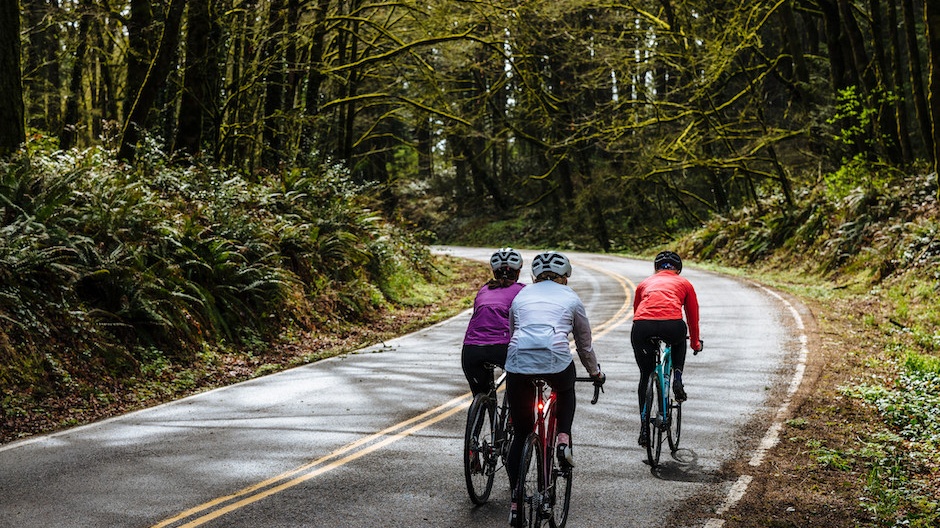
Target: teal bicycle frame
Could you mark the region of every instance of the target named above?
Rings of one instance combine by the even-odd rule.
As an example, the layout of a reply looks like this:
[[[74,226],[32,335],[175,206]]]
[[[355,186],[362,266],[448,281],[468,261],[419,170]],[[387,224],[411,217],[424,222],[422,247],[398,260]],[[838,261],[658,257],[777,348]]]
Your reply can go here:
[[[657,346],[656,353],[656,365],[647,384],[644,407],[641,413],[641,418],[649,435],[646,444],[648,460],[651,467],[655,468],[659,463],[662,446],[663,434],[665,433],[670,450],[673,454],[678,449],[681,419],[681,403],[673,400],[671,388],[673,375],[671,345],[656,337],[651,340]]]

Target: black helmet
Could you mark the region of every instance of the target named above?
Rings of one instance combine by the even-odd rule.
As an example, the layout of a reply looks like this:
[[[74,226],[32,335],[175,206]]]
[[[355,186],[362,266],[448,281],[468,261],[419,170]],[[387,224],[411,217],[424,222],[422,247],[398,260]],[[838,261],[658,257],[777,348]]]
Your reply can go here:
[[[674,270],[678,273],[681,273],[682,269],[682,262],[681,258],[677,253],[670,251],[663,251],[656,256],[654,262],[654,270],[657,271],[664,269],[670,269]]]

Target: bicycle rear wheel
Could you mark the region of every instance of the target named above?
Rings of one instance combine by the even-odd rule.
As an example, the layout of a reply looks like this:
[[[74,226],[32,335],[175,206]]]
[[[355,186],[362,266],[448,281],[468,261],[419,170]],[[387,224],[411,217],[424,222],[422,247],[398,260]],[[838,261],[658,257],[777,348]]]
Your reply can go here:
[[[563,469],[557,467],[552,470],[552,482],[549,491],[549,497],[552,514],[549,518],[549,523],[552,528],[564,528],[567,521],[569,510],[572,485],[572,476],[573,472],[572,468],[567,468]]]
[[[541,526],[542,491],[544,490],[543,451],[540,438],[533,433],[528,436],[524,447],[519,470],[517,483],[514,495],[519,513],[515,528],[529,528]]]
[[[681,435],[681,403],[673,400],[670,405],[671,410],[670,415],[669,426],[667,430],[667,434],[668,444],[672,453],[675,453],[679,448],[679,443]]]
[[[665,416],[664,411],[661,387],[658,376],[654,373],[650,378],[647,394],[648,401],[650,411],[649,416],[650,436],[647,448],[648,457],[651,467],[658,466],[661,456],[663,440],[663,433]]]
[[[496,471],[496,463],[498,456],[494,449],[495,427],[494,419],[495,404],[486,394],[478,394],[470,406],[465,436],[464,455],[464,467],[467,489],[471,500],[476,504],[484,504],[488,500],[493,484]]]

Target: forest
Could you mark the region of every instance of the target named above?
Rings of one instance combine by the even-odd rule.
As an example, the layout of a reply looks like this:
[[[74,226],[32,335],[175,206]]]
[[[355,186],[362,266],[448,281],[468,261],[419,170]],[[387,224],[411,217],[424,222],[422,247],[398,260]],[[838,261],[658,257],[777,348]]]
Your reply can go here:
[[[921,0],[638,0],[614,3],[576,0],[522,2],[314,0],[38,0],[8,3],[0,15],[3,70],[8,73],[0,87],[0,153],[10,154],[26,141],[62,150],[100,148],[127,164],[157,152],[172,163],[218,167],[255,179],[299,168],[316,171],[339,164],[357,184],[368,185],[383,216],[449,238],[456,220],[525,218],[537,237],[557,231],[557,226],[538,228],[546,219],[561,218],[572,244],[607,250],[647,243],[736,208],[760,205],[769,196],[784,210],[822,177],[846,166],[873,165],[883,174],[919,163],[933,164],[939,149],[932,123],[940,120],[940,6]]]

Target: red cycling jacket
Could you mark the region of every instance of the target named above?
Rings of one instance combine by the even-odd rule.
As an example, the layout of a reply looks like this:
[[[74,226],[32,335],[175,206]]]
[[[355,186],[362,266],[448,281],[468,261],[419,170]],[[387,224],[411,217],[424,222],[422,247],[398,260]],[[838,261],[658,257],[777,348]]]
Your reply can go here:
[[[634,302],[634,320],[675,320],[682,319],[682,309],[684,308],[689,331],[690,343],[694,351],[700,347],[699,320],[699,307],[695,291],[691,283],[673,270],[661,270],[640,283],[636,288]]]

